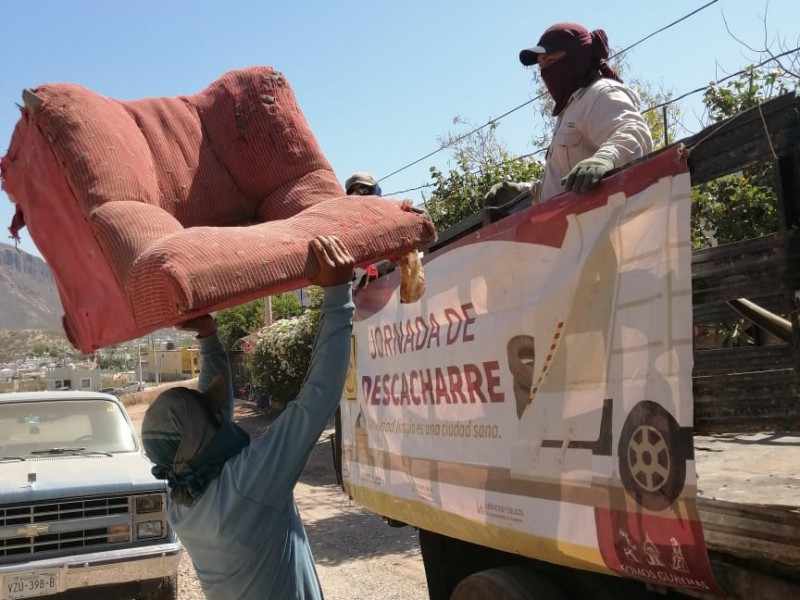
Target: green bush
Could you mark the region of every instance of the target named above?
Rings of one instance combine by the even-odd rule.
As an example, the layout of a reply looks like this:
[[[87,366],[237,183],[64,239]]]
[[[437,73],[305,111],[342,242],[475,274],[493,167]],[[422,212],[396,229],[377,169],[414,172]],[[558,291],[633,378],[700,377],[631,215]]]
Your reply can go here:
[[[254,389],[267,395],[271,403],[283,406],[296,397],[304,380],[310,361],[311,354],[319,320],[320,311],[316,308],[308,309],[300,317],[280,320],[262,329],[258,335],[258,340],[249,357],[249,366],[252,384]]]

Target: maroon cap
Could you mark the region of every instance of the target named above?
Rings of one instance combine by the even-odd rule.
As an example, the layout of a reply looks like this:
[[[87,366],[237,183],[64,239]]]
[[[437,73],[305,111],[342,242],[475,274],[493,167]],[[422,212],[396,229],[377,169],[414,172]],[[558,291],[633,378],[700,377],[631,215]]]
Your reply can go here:
[[[568,51],[574,47],[591,41],[591,35],[587,29],[578,23],[565,22],[553,25],[544,32],[536,46],[521,51],[519,57],[522,64],[528,66],[537,64],[539,54],[550,53],[561,50]]]

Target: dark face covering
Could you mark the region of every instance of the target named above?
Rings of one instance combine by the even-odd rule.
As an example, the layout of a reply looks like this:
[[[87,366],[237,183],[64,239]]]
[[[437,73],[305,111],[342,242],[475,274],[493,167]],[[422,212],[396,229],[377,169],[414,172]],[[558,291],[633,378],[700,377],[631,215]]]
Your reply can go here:
[[[549,28],[541,37],[538,45],[552,52],[562,50],[566,52],[565,56],[540,71],[542,78],[555,103],[554,116],[559,115],[567,105],[571,96],[576,90],[589,85],[602,77],[611,78],[621,82],[619,76],[607,63],[609,52],[607,36],[603,30],[596,30],[591,33],[577,23],[560,23]]]
[[[152,471],[157,478],[168,480],[172,499],[176,504],[191,505],[199,498],[208,486],[221,472],[227,460],[235,456],[250,444],[249,435],[240,427],[232,422],[226,411],[221,411],[227,395],[228,384],[225,378],[217,376],[203,393],[185,388],[173,388],[162,393],[147,411],[142,426],[142,441],[149,458],[154,464]]]
[[[218,430],[196,455],[182,466],[179,472],[172,468],[166,469],[158,465],[154,466],[152,470],[154,476],[168,480],[175,500],[181,499],[181,503],[189,505],[196,501],[213,479],[217,477],[228,460],[236,455],[250,443],[249,435],[238,425],[234,423],[224,414],[220,413],[221,418]]]

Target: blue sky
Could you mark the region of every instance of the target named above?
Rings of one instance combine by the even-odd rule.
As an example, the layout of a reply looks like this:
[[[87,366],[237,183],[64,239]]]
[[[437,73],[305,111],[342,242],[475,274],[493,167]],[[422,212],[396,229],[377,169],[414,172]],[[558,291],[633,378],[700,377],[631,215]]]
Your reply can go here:
[[[457,114],[478,126],[533,97],[535,88],[531,74],[518,63],[519,49],[535,44],[544,28],[558,21],[579,21],[590,29],[604,28],[614,49],[622,48],[705,4],[708,0],[656,3],[639,0],[534,2],[503,0],[412,0],[405,2],[296,0],[284,3],[227,0],[161,1],[40,0],[35,3],[5,3],[0,18],[0,54],[6,58],[0,74],[0,154],[4,154],[17,120],[21,89],[51,82],[73,81],[111,97],[123,99],[195,93],[226,71],[260,63],[274,66],[287,76],[324,151],[341,181],[358,169],[384,176],[437,148],[437,137],[454,128],[451,121]],[[764,46],[766,1],[720,0],[698,14],[636,47],[628,55],[628,75],[681,94],[741,68],[758,58],[732,38],[724,27],[723,13],[735,35],[754,46]],[[767,13],[767,33],[775,48],[781,38],[788,49],[800,45],[797,0],[771,0]],[[534,150],[531,140],[539,121],[530,105],[501,120],[498,135],[512,153],[525,154]],[[449,153],[442,152],[380,183],[385,193],[415,187],[428,181],[429,166],[446,167]],[[701,108],[698,94],[682,103],[687,130],[696,131]],[[13,205],[0,193],[0,225],[4,233],[13,213]],[[21,249],[39,255],[28,234],[23,229]],[[419,191],[404,195],[419,203]]]

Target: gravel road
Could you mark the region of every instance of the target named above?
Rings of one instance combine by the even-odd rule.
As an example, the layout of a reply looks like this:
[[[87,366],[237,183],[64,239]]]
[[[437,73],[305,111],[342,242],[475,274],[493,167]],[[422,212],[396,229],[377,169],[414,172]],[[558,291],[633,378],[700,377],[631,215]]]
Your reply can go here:
[[[367,511],[349,500],[337,485],[332,467],[329,437],[333,429],[328,429],[322,435],[308,462],[295,491],[295,496],[317,564],[317,568],[326,600],[427,600],[427,587],[415,530],[409,527],[389,528],[381,517]],[[179,578],[179,600],[203,600],[204,598],[189,558],[184,551]],[[270,422],[270,416],[246,403],[236,405],[236,420],[252,435],[259,435]],[[127,408],[138,430],[146,407],[137,405]]]

